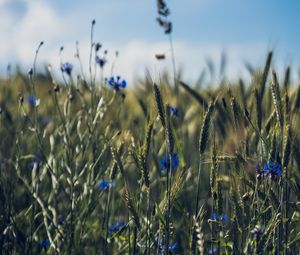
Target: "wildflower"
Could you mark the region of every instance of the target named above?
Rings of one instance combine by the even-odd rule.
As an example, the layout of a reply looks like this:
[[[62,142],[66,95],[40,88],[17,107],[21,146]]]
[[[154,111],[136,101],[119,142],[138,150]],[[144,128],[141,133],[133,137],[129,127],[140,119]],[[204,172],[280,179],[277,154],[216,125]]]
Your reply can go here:
[[[97,55],[95,58],[96,63],[99,64],[100,68],[103,68],[107,61],[104,57],[102,58]]]
[[[166,253],[166,245],[165,245],[161,242],[159,237],[157,236],[156,235],[155,242],[155,243],[158,248],[160,253],[162,254]],[[173,251],[177,250],[178,246],[178,244],[176,243],[172,243],[174,244],[171,244],[167,247],[169,247],[169,252],[173,252]]]
[[[276,164],[271,161],[266,164],[264,164],[263,169],[264,172],[266,177],[274,177],[282,174],[282,169],[281,165],[277,162]]]
[[[103,179],[99,184],[98,186],[99,190],[105,190],[111,188],[109,187],[114,187],[115,185],[115,181],[114,181],[111,183],[110,179],[106,178],[108,179]]]
[[[172,251],[176,250],[178,246],[178,244],[176,243],[169,245],[169,250]]]
[[[34,96],[33,95],[29,95],[27,98],[28,103],[31,107],[35,107],[39,105],[40,101],[39,99],[38,99]]]
[[[214,221],[218,221],[219,218],[223,223],[224,223],[228,221],[228,216],[227,214],[223,214],[219,217],[217,213],[212,213],[212,218],[210,219]]]
[[[120,88],[125,88],[127,85],[126,81],[121,79],[120,75],[115,77],[113,76],[111,77],[107,80],[108,85],[109,85],[114,88],[116,92],[119,92]]]
[[[65,223],[63,219],[59,219],[58,221],[58,225],[64,225]]]
[[[73,68],[73,65],[68,62],[67,62],[61,65],[61,71],[64,72],[70,76]]]
[[[102,46],[99,42],[95,44],[95,51],[98,52]]]
[[[167,109],[170,116],[171,115],[172,116],[173,115],[177,117],[179,117],[179,109],[176,107],[171,106],[169,105]]]
[[[115,224],[111,224],[108,229],[109,234],[113,234],[119,231],[123,228],[125,227],[125,222],[122,220],[118,220]]]
[[[174,251],[176,250],[178,246],[177,243],[175,243],[170,245],[169,246],[169,253]],[[165,254],[166,252],[166,247],[165,245],[161,245],[159,248],[159,250],[161,254]]]
[[[222,214],[221,217],[221,219],[223,223],[228,221],[228,215],[226,214]]]
[[[213,213],[212,216],[212,220],[217,221],[218,217],[217,213]]]
[[[162,157],[160,161],[161,165],[161,171],[163,171],[170,168],[170,165],[172,169],[174,169],[178,167],[179,163],[179,158],[177,153],[174,152],[169,154],[167,159],[164,157]]]
[[[41,248],[46,249],[48,249],[49,248],[51,244],[49,240],[47,239],[45,239],[41,241],[40,244]]]

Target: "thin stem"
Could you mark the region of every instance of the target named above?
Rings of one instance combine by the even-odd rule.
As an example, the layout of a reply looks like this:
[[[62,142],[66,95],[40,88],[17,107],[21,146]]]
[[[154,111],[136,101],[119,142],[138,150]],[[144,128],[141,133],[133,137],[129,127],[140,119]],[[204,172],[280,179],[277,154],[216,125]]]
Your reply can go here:
[[[171,53],[172,65],[173,71],[173,75],[175,90],[176,95],[178,95],[178,85],[176,81],[177,80],[176,73],[177,75],[176,69],[175,54],[173,44],[172,35],[170,32],[169,37],[170,47]]]
[[[147,190],[147,232],[146,249],[146,255],[150,254],[150,190],[151,189]]]
[[[94,21],[93,19],[91,28],[90,41],[90,48],[89,63],[89,68],[90,78],[90,82],[94,81],[93,80],[92,71],[92,60],[93,50],[94,44],[93,39],[94,31],[95,19]],[[93,87],[93,84],[92,85]]]
[[[197,219],[199,207],[199,203],[200,191],[201,173],[202,163],[202,154],[200,154],[199,164],[198,171],[197,189],[196,203],[195,214],[196,219]]]
[[[198,173],[197,188],[196,202],[195,215],[195,221],[199,220],[198,219],[199,202],[200,192],[201,173],[202,161],[202,154],[200,153],[199,165],[198,169]],[[198,252],[196,246],[195,244],[194,255],[197,255]]]
[[[133,246],[133,250],[132,254],[135,255],[137,254],[136,248],[137,238],[137,228],[138,227],[134,226],[134,230],[133,235],[134,235]]]
[[[107,254],[107,242],[108,236],[109,220],[109,208],[111,193],[111,188],[109,188],[108,197],[107,195],[107,200],[105,208],[105,212],[103,216],[103,224],[105,224],[106,233],[105,237],[104,248],[104,254]]]
[[[286,167],[285,169],[285,183],[284,181],[285,187],[285,220],[286,218],[287,220],[289,215],[288,210],[289,194],[288,184],[287,186],[288,174]],[[285,254],[288,254],[288,225],[288,221],[286,220],[285,223],[285,248],[284,250]]]
[[[45,42],[41,41],[36,51],[36,52],[33,65],[33,72],[34,78],[36,75],[36,66],[37,58],[39,51],[41,47],[44,43]]]

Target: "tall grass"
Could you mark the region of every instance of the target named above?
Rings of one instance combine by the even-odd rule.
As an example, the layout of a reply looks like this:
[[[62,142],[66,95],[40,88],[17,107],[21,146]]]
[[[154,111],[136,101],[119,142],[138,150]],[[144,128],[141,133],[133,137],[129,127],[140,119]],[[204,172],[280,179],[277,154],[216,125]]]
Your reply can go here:
[[[8,79],[0,81],[0,101],[1,105],[0,126],[1,143],[0,156],[0,254],[299,254],[300,240],[299,215],[300,174],[299,129],[299,86],[291,86],[288,68],[283,84],[279,83],[276,70],[272,70],[272,79],[268,76],[273,52],[268,54],[264,69],[254,73],[251,85],[242,80],[227,87],[219,86],[198,88],[178,79],[175,86],[166,79],[154,85],[147,78],[131,88],[126,88],[126,82],[120,77],[95,78],[96,68],[104,68],[96,57],[99,53],[99,45],[94,41],[93,20],[91,34],[91,48],[88,79],[82,72],[79,79],[73,79],[73,67],[62,62],[61,70],[64,77],[64,82],[55,81],[50,67],[47,76],[36,73],[37,54],[32,69],[28,75],[17,73]],[[77,58],[80,62],[78,47]]]

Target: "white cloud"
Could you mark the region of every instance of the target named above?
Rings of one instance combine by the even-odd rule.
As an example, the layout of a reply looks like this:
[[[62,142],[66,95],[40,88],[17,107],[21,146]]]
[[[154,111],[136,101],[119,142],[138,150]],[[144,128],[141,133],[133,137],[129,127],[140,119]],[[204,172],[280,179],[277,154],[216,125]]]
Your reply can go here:
[[[20,0],[9,3],[14,5],[15,3],[16,7],[22,4],[22,8],[15,8],[12,6],[8,6],[8,1],[1,0],[2,7],[0,12],[1,16],[4,14],[0,27],[0,31],[4,34],[0,43],[1,66],[7,64],[3,61],[13,61],[21,64],[22,65],[27,65],[31,63],[34,57],[35,50],[40,42],[45,39],[49,45],[54,44],[57,39],[62,32],[59,21],[59,17],[55,15],[54,11],[44,1],[30,0]]]
[[[15,50],[19,60],[22,62],[28,63],[28,60],[33,58],[33,54],[35,49],[38,45],[40,41],[45,40],[48,45],[56,41],[60,34],[61,33],[59,19],[55,14],[51,8],[41,1],[28,1],[28,10],[25,16],[13,30],[12,33],[12,40],[15,44],[14,50]]]
[[[129,75],[132,81],[134,74],[143,75],[146,67],[150,70],[153,76],[157,76],[163,70],[167,68],[170,73],[171,71],[171,61],[170,48],[168,42],[162,42],[150,43],[140,40],[135,40],[120,48],[120,58],[117,68],[123,73]],[[224,47],[217,45],[197,45],[186,42],[175,41],[174,44],[176,63],[177,69],[182,68],[183,70],[183,78],[189,81],[196,81],[203,69],[206,68],[206,58],[211,58],[216,66],[217,72],[219,67],[220,57],[224,49]],[[237,79],[238,75],[245,76],[246,72],[245,71],[243,60],[247,60],[256,65],[257,60],[262,60],[262,64],[264,62],[265,52],[265,46],[258,43],[256,44],[248,44],[232,45],[225,48],[228,57],[227,62],[228,62],[226,72],[227,77]],[[163,61],[159,61],[155,60],[154,55],[158,53],[166,53],[167,59]]]
[[[35,51],[41,40],[45,41],[38,58],[38,62],[52,65],[57,74],[59,74],[59,66],[60,60],[58,54],[61,44],[65,45],[65,49],[62,56],[64,61],[77,62],[74,58],[75,49],[74,26],[70,29],[68,25],[78,23],[78,17],[71,14],[67,17],[60,17],[50,5],[46,1],[40,0],[14,0],[12,1],[25,3],[26,7],[21,10],[25,13],[16,14],[12,8],[6,8],[8,0],[0,0],[0,15],[2,15],[0,26],[0,32],[6,35],[0,41],[0,57],[1,73],[6,64],[4,61],[13,61],[20,64],[27,69],[31,67],[34,57]],[[137,38],[126,42],[104,42],[109,50],[109,61],[108,65],[112,64],[115,50],[119,50],[120,54],[119,58],[116,64],[115,71],[130,82],[137,76],[143,76],[147,67],[154,76],[158,76],[160,71],[171,67],[170,53],[168,41],[148,42],[142,39]],[[184,79],[188,81],[195,81],[206,66],[205,61],[207,57],[211,58],[218,66],[221,53],[225,48],[218,45],[207,45],[195,44],[184,41],[175,41],[174,45],[177,67],[184,67]],[[266,50],[266,46],[259,43],[250,43],[248,44],[238,44],[225,47],[228,56],[227,77],[234,78],[245,73],[243,62],[244,59],[255,64],[259,59],[263,64]],[[82,60],[87,72],[89,52],[89,34],[78,31],[78,37],[85,33],[85,38],[79,38]],[[163,61],[159,62],[153,57],[157,53],[166,53],[167,59]],[[108,69],[106,75],[110,73]]]

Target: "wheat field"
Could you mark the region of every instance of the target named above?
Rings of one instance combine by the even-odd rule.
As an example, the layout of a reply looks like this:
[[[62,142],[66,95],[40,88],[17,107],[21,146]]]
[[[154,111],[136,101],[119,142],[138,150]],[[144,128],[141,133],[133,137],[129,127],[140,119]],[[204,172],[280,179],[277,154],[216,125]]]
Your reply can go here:
[[[57,79],[49,66],[46,74],[36,73],[37,56],[42,43],[38,46],[32,67],[27,74],[16,71],[0,81],[0,254],[230,254],[300,254],[300,131],[300,83],[290,84],[290,68],[286,69],[283,77],[278,77],[280,70],[272,70],[273,51],[268,52],[263,67],[252,71],[250,81],[222,79],[217,83],[204,86],[200,83],[188,84],[176,70],[175,58],[173,54],[173,74],[165,73],[157,79],[147,75],[128,88],[125,78],[114,75],[105,78],[101,73],[106,65],[105,53],[97,42],[92,41],[89,72],[75,73],[71,62],[62,63],[60,67],[62,79]],[[164,19],[169,15],[166,5],[160,5],[158,22],[168,37],[172,34],[172,23]]]

